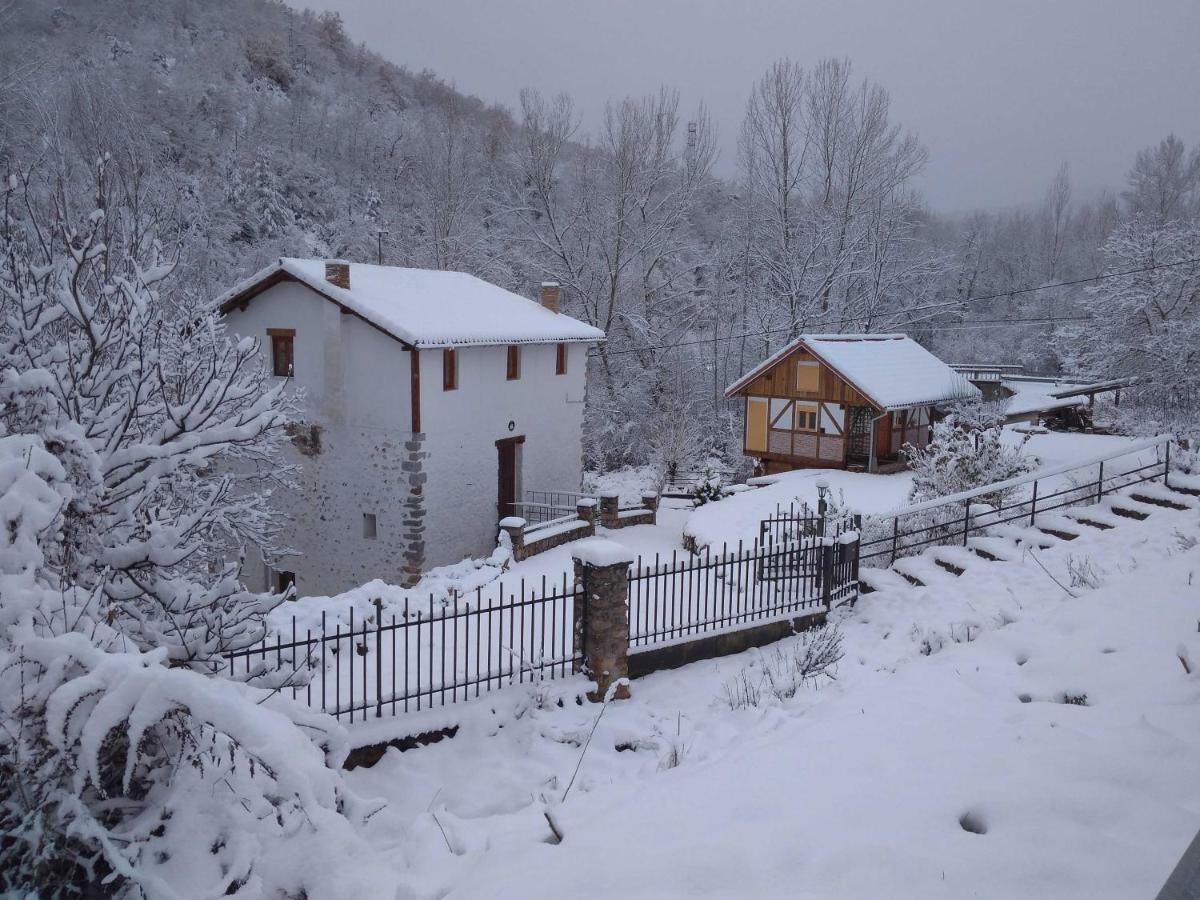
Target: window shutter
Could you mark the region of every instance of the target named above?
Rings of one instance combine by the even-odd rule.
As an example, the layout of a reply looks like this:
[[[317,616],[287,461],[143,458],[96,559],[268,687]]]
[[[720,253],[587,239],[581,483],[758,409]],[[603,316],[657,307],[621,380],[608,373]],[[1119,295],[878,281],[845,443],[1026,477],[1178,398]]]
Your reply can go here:
[[[267,333],[271,341],[273,374],[277,376],[294,376],[294,329],[268,329]]]
[[[801,361],[796,363],[796,391],[804,393],[819,393],[819,382],[820,364],[815,361]]]
[[[519,345],[509,345],[507,349],[507,367],[506,376],[507,380],[517,380],[520,376],[520,349]]]
[[[452,348],[447,348],[443,350],[443,391],[455,390],[458,385],[457,377],[456,350]]]
[[[556,346],[556,360],[555,375],[566,375],[567,367],[567,344],[559,342]]]

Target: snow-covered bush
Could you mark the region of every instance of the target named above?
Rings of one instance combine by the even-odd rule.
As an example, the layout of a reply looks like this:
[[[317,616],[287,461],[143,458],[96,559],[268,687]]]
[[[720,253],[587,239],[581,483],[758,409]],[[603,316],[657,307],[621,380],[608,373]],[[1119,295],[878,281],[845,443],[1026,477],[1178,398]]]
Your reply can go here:
[[[836,668],[843,656],[841,631],[835,625],[825,625],[800,633],[799,639],[789,644],[777,644],[766,658],[764,669],[765,680],[772,695],[779,700],[791,699],[803,686],[815,684],[823,678],[833,678],[836,673]]]
[[[109,182],[106,157],[98,160],[86,185],[78,184],[62,166],[33,168],[9,180],[9,219],[0,233],[0,435],[37,435],[43,449],[59,461],[68,490],[42,561],[51,577],[93,597],[87,615],[105,619],[141,649],[167,647],[173,663],[211,670],[221,667],[220,654],[260,639],[263,616],[279,598],[248,592],[240,581],[240,557],[249,547],[272,549],[277,527],[268,504],[272,487],[288,483],[275,453],[291,407],[282,384],[272,385],[253,339],[231,340],[214,309],[193,299],[170,281],[175,262],[155,238],[155,223],[165,213],[148,187],[132,197]]]
[[[261,705],[265,692],[169,665],[166,649],[145,653],[102,650],[92,636],[77,632],[39,637],[33,617],[9,627],[0,643],[0,825],[0,890],[62,896],[104,894],[133,897],[344,896],[346,876],[356,882],[353,893],[372,890],[360,869],[381,874],[378,862],[354,828],[372,810],[344,790],[338,769],[347,749],[345,733],[333,720],[293,704]]]
[[[338,771],[347,750],[346,734],[332,719],[245,685],[173,665],[168,648],[136,650],[102,600],[102,586],[79,585],[66,576],[62,539],[68,514],[79,502],[68,454],[54,454],[39,434],[0,435],[0,755],[0,892],[6,895],[154,897],[284,896],[331,897],[385,893],[386,871],[355,828],[371,810],[345,791]]]
[[[906,444],[905,451],[914,476],[910,497],[915,503],[976,489],[1025,474],[1036,468],[1038,462],[1024,453],[1020,447],[1007,446],[1003,441],[1002,417],[981,405],[971,411],[959,409],[934,425],[930,444],[920,448]],[[978,502],[998,505],[1004,498],[998,495],[979,495]]]
[[[698,507],[721,499],[724,494],[721,476],[711,466],[707,466],[694,487],[692,493],[694,507]]]
[[[758,674],[752,666],[744,667],[731,679],[724,683],[724,698],[731,710],[745,709],[759,706],[765,699],[772,698],[779,702],[792,698],[803,687],[817,684],[823,679],[835,678],[837,665],[843,657],[842,632],[834,625],[825,625],[799,633],[794,641],[778,643],[761,655],[762,671]]]

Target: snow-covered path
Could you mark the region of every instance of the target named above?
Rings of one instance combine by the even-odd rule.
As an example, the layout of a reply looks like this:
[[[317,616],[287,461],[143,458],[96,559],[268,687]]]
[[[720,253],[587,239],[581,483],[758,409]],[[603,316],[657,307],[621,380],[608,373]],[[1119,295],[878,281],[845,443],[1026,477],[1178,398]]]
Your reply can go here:
[[[1066,586],[1085,559],[1103,587],[1069,596],[1025,553],[1008,562],[971,562],[963,576],[931,577],[928,587],[896,586],[868,595],[841,616],[846,652],[836,683],[736,712],[723,699],[725,685],[741,671],[760,672],[764,650],[702,663],[635,681],[633,700],[612,705],[597,726],[570,797],[554,811],[566,839],[551,846],[543,809],[559,801],[599,710],[574,704],[570,681],[533,693],[515,689],[453,711],[462,728],[455,739],[404,753],[390,751],[378,765],[349,775],[356,790],[392,801],[371,825],[375,840],[395,851],[401,882],[417,896],[733,896],[1112,897],[1153,896],[1200,822],[1200,511],[1155,509],[1148,519],[1086,534],[1036,553],[1038,561]],[[674,747],[682,747],[682,764],[663,771]]]

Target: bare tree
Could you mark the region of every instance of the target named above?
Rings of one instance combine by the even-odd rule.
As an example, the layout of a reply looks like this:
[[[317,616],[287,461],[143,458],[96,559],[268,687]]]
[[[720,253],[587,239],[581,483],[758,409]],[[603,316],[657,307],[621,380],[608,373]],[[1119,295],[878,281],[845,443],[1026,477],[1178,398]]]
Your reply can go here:
[[[1188,154],[1184,145],[1173,133],[1156,146],[1139,151],[1127,178],[1128,186],[1124,196],[1130,211],[1135,214],[1140,213],[1163,221],[1190,216],[1200,209],[1200,147]]]

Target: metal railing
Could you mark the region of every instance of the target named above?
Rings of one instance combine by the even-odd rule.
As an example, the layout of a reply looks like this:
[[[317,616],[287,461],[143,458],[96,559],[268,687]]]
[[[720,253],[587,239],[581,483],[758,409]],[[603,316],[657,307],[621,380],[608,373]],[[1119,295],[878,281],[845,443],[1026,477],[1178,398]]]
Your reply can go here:
[[[706,549],[703,556],[682,559],[674,552],[668,562],[656,554],[652,564],[644,564],[640,556],[628,574],[629,640],[631,647],[697,637],[711,632],[733,630],[774,619],[824,611],[858,597],[858,542],[856,534],[849,533],[838,539],[811,539],[778,544],[725,547],[717,554]]]
[[[543,524],[556,519],[564,519],[575,514],[577,510],[577,502],[587,496],[579,492],[561,491],[526,490],[522,501],[512,504],[514,510],[512,514],[524,518],[529,525]]]
[[[875,534],[861,543],[860,557],[863,562],[885,559],[888,566],[898,558],[928,546],[954,544],[968,545],[970,537],[1004,525],[1036,526],[1038,515],[1061,509],[1098,503],[1103,497],[1136,484],[1157,480],[1168,481],[1170,466],[1170,436],[1159,436],[1089,460],[1044,470],[955,495],[915,504],[876,519],[868,529]],[[1154,449],[1155,460],[1143,463],[1140,455]],[[1055,480],[1066,477],[1068,485],[1060,487]],[[1133,464],[1117,462],[1131,456]]]
[[[435,707],[466,700],[508,685],[571,675],[582,660],[576,655],[573,621],[577,588],[564,574],[560,585],[542,583],[538,593],[528,593],[523,579],[515,592],[500,585],[490,601],[477,589],[475,599],[444,607],[431,596],[428,603],[405,601],[402,607],[385,609],[378,602],[374,614],[356,617],[351,607],[348,622],[330,622],[322,611],[318,630],[300,629],[293,615],[289,634],[277,632],[252,647],[225,655],[235,676],[270,671],[287,675],[283,694],[349,722]]]
[[[787,508],[777,503],[775,514],[760,521],[759,540],[761,544],[780,544],[805,538],[824,537],[837,537],[848,531],[858,531],[861,526],[861,516],[825,516],[802,502],[799,506],[793,502]]]

